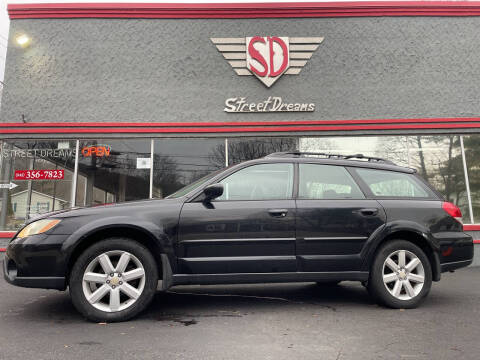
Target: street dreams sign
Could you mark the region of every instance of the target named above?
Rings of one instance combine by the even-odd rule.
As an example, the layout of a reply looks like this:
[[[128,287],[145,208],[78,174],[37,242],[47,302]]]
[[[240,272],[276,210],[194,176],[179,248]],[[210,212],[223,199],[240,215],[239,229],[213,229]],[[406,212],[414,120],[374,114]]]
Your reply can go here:
[[[246,97],[236,97],[230,98],[225,101],[225,106],[224,111],[231,113],[248,113],[271,112],[311,112],[315,111],[315,103],[292,103],[284,102],[282,98],[269,96],[266,100],[258,102],[248,102]]]
[[[324,38],[322,37],[287,37],[265,36],[253,36],[242,38],[211,38],[211,40],[224,57],[233,68],[237,75],[244,76],[255,75],[265,86],[270,87],[284,74],[291,75],[298,75],[316,50]]]

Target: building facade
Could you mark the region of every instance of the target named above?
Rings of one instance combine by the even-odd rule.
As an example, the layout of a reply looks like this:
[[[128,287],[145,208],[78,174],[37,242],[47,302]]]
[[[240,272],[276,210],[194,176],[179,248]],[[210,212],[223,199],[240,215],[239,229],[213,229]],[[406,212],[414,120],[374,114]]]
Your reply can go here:
[[[0,121],[0,203],[0,229],[5,237],[17,230],[27,216],[48,210],[164,196],[210,172],[235,163],[279,151],[294,150],[378,156],[415,169],[449,200],[461,207],[466,230],[475,235],[480,225],[480,91],[479,2],[377,2],[371,3],[192,4],[9,4],[11,22]]]

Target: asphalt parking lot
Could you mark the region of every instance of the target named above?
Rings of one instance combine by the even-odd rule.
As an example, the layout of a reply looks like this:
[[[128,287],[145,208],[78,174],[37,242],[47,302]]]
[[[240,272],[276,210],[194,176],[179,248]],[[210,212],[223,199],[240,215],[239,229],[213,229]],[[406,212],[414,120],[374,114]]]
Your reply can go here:
[[[154,302],[139,318],[126,323],[106,324],[88,323],[72,307],[68,292],[16,288],[0,280],[0,359],[279,359],[479,359],[480,352],[480,267],[460,270],[453,274],[445,274],[441,283],[435,283],[429,297],[421,308],[413,310],[392,310],[379,307],[372,302],[364,288],[359,283],[347,282],[333,288],[322,287],[311,283],[220,286],[182,286],[156,295]]]

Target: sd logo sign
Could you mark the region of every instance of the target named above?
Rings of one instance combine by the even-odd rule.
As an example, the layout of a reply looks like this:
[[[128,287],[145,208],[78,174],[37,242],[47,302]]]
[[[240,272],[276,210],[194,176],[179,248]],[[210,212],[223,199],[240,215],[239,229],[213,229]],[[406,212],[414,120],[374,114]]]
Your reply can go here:
[[[246,37],[247,51],[246,55],[247,59],[247,68],[268,87],[269,87],[285,72],[289,65],[289,44],[288,37],[265,37],[255,36],[255,37]]]
[[[323,40],[323,37],[290,37],[262,36],[254,36],[243,38],[211,38],[211,40],[229,63],[237,74],[241,76],[245,76],[254,75],[268,87],[271,87],[283,74],[292,75],[298,75],[307,62]]]

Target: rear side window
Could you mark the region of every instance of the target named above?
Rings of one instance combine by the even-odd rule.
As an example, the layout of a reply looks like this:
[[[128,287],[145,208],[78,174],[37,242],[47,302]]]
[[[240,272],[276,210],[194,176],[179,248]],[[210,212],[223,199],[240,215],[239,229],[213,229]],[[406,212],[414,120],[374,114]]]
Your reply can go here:
[[[388,197],[399,197],[422,198],[428,198],[433,196],[432,192],[417,180],[414,175],[389,171],[357,168],[356,172],[367,185],[375,196]]]
[[[340,166],[335,166],[315,164],[299,164],[299,198],[304,199],[363,199],[364,195],[345,168]]]

